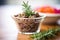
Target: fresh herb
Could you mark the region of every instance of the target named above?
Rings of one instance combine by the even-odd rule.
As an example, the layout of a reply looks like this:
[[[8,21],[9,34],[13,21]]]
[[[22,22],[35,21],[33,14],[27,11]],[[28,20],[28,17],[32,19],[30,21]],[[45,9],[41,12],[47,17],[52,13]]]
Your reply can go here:
[[[22,6],[23,6],[23,10],[26,16],[28,17],[34,14],[35,12],[32,11],[31,7],[28,3],[28,0],[25,4],[24,0]]]
[[[48,31],[44,31],[39,33],[34,34],[30,37],[36,40],[47,40],[56,36],[57,33],[60,32],[60,28],[57,28],[53,29],[49,29]]]

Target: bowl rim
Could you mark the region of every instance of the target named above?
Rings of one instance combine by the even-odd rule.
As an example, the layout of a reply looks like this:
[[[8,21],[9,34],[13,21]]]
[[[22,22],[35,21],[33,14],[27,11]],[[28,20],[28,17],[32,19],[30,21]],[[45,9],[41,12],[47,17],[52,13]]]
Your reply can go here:
[[[40,15],[51,16],[60,16],[60,14],[49,14],[45,13],[47,14],[39,12]]]
[[[41,19],[42,18],[43,19],[47,16],[45,15],[38,14],[42,17],[32,18],[26,18],[14,17],[14,15],[11,15],[12,18],[24,19]],[[17,13],[16,15],[18,15]]]

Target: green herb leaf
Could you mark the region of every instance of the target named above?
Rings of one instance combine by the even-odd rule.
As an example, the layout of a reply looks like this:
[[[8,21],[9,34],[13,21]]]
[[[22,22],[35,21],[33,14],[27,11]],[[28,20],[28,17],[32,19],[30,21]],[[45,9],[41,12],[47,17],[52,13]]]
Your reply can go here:
[[[57,29],[50,29],[47,31],[45,31],[38,33],[32,35],[31,38],[38,40],[49,40],[47,39],[57,36],[55,34],[58,32],[60,32],[60,28],[55,28]]]
[[[28,4],[28,0],[25,4],[24,0],[22,6],[23,6],[23,10],[26,16],[28,17],[35,13],[36,12],[32,12],[31,6]]]

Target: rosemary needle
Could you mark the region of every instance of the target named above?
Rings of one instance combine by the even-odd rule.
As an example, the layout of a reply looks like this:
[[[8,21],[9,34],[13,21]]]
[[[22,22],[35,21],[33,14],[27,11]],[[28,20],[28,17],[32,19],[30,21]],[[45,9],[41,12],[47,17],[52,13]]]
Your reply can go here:
[[[56,33],[60,32],[60,28],[56,28],[54,29],[49,29],[48,31],[44,31],[39,33],[34,34],[30,37],[36,40],[48,40],[48,39],[56,36]]]
[[[31,7],[28,3],[28,0],[25,4],[24,0],[22,6],[23,6],[23,10],[26,16],[28,17],[35,13],[35,12],[32,11]]]

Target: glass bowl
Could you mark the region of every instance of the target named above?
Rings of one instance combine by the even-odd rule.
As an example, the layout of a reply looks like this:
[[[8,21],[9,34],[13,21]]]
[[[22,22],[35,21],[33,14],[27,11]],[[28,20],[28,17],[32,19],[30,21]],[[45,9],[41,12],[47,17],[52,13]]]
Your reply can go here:
[[[46,16],[44,15],[40,15],[40,17],[36,18],[23,18],[12,16],[12,17],[15,21],[17,25],[19,32],[19,33],[26,34],[33,34],[41,32],[40,31],[41,25],[42,20],[43,21]]]

